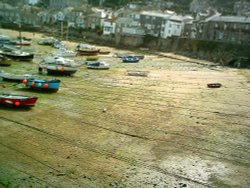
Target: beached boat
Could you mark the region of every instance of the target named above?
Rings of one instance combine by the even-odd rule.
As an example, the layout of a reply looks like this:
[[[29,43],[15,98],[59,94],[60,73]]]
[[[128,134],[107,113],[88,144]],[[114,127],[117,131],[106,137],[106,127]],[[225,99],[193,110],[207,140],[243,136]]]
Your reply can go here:
[[[100,50],[99,53],[103,55],[111,54],[110,53],[110,51],[106,50]]]
[[[212,88],[219,88],[223,85],[220,83],[209,83],[208,82],[207,87]]]
[[[100,49],[98,49],[94,46],[91,46],[87,44],[78,44],[76,48],[76,50],[79,55],[94,56],[98,55],[100,51]]]
[[[50,56],[52,57],[47,57],[42,60],[40,64],[42,65],[46,64],[44,65],[61,65],[74,67],[77,66],[77,65],[74,60],[62,57],[54,56]]]
[[[122,60],[124,63],[135,63],[139,62],[140,59],[137,57],[129,56],[125,56],[127,57],[123,57]]]
[[[15,44],[18,46],[30,46],[31,45],[31,41],[29,40],[23,40],[23,39],[19,41],[15,41]]]
[[[87,68],[89,69],[104,70],[108,70],[110,67],[110,65],[105,62],[99,61],[97,62],[92,62],[87,64]]]
[[[47,67],[46,65],[47,74],[50,75],[58,75],[71,76],[76,73],[78,69],[75,67],[71,67],[59,65],[48,65]]]
[[[28,78],[28,79],[23,80],[23,82],[27,88],[33,89],[35,90],[39,90],[50,91],[55,92],[59,90],[60,84],[60,80],[54,79],[49,80],[41,79],[32,78]]]
[[[0,104],[7,106],[22,107],[30,107],[34,106],[37,101],[38,98],[34,96],[28,96],[13,94],[0,94]]]
[[[12,51],[2,51],[0,52],[2,56],[3,55],[9,58],[14,60],[25,61],[30,61],[34,58],[34,54],[18,50],[14,50]]]
[[[61,57],[47,57],[49,58],[45,58],[39,65],[39,69],[38,67],[39,73],[44,74],[44,73],[50,75],[72,76],[78,69],[77,67],[78,67],[74,60],[69,59]]]
[[[7,57],[6,57],[2,55],[0,55],[0,66],[10,66],[11,64],[10,58],[9,60]]]
[[[127,73],[128,76],[138,76],[147,77],[149,73],[149,71],[145,71],[135,70],[128,70]]]
[[[19,75],[7,73],[0,73],[0,77],[1,77],[3,81],[14,82],[21,82],[25,79],[33,77],[31,76],[33,75],[27,74]]]

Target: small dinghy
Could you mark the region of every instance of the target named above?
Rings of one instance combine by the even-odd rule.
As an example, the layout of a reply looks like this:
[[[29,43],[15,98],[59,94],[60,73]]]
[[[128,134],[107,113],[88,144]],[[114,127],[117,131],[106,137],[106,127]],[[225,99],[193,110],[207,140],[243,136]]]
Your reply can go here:
[[[0,103],[1,105],[17,107],[30,107],[34,106],[37,101],[38,98],[34,96],[28,96],[12,94],[0,94]]]
[[[219,88],[223,85],[220,83],[209,83],[208,82],[207,87],[212,88]]]
[[[41,79],[29,78],[24,80],[23,79],[23,83],[27,86],[26,87],[31,89],[38,90],[50,91],[55,92],[59,90],[60,84],[60,80],[54,79],[49,80]]]
[[[108,70],[110,68],[109,64],[105,63],[107,62],[103,62],[99,61],[101,62],[97,61],[99,62],[92,62],[87,64],[87,68],[89,69],[104,70]]]
[[[140,59],[138,57],[130,56],[125,56],[127,57],[123,57],[122,60],[124,63],[135,63],[139,62]]]

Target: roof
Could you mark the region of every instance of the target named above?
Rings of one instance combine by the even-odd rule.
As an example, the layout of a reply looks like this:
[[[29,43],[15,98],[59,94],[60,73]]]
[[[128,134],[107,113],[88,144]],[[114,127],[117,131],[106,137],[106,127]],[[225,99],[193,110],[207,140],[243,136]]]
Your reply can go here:
[[[183,18],[179,16],[175,15],[174,15],[170,17],[170,20],[182,22],[183,20]]]
[[[169,11],[165,13],[158,12],[152,11],[142,11],[141,14],[142,15],[160,17],[164,18],[168,18],[173,15],[175,14],[175,12],[171,12]]]
[[[250,23],[250,17],[238,16],[218,16],[220,17],[215,17],[209,21],[224,22],[229,22],[244,23]]]

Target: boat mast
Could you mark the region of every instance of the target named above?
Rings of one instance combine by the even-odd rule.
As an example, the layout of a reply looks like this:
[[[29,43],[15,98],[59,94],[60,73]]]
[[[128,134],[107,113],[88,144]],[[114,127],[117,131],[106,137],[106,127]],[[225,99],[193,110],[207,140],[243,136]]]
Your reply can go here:
[[[20,48],[22,48],[22,39],[21,26],[21,22],[20,15],[17,22],[18,26],[19,34],[20,45]]]
[[[22,48],[22,40],[21,27],[21,23],[19,21],[19,32],[20,44],[20,48]]]

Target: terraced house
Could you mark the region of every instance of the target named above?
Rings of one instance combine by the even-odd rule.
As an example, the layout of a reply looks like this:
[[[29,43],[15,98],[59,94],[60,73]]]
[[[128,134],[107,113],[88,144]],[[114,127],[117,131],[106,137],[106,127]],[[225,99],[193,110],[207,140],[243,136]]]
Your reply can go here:
[[[240,16],[216,16],[211,19],[207,20],[203,23],[202,30],[202,39],[214,40],[215,41],[229,42],[249,45],[250,41],[250,17]]]

